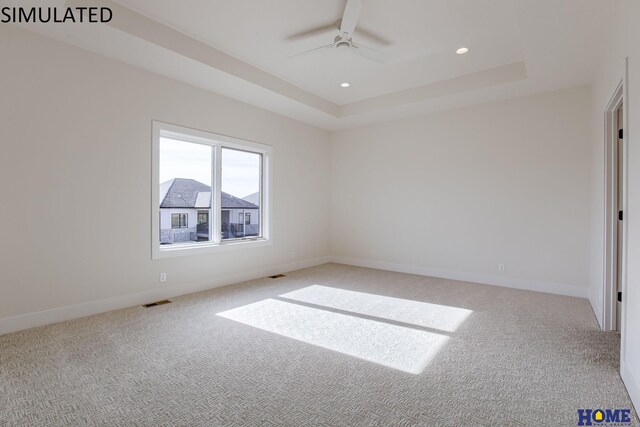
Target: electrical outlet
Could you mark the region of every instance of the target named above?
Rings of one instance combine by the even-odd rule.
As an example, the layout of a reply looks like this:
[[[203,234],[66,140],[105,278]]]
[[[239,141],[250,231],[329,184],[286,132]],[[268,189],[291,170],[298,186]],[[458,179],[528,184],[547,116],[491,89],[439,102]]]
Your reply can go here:
[[[160,277],[159,279],[161,283],[165,283],[167,280],[167,274],[163,272],[164,273],[160,273]]]
[[[373,248],[370,253],[371,253],[371,257],[376,257],[376,252]]]
[[[498,271],[501,272],[505,272],[505,264],[503,263],[499,263],[498,266]]]

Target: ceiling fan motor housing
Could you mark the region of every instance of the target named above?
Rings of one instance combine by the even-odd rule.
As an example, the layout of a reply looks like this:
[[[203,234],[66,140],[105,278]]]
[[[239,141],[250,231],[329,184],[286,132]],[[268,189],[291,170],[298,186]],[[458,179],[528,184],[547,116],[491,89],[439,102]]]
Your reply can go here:
[[[352,46],[352,42],[351,38],[347,35],[339,35],[335,37],[334,42],[335,47],[339,48],[340,47],[350,47]]]

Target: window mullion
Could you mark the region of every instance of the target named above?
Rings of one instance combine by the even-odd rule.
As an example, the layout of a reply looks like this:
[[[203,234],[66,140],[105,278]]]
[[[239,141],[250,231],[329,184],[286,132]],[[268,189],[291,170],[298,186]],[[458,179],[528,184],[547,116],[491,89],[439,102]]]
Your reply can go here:
[[[222,174],[221,172],[222,162],[222,158],[221,145],[219,144],[212,147],[213,157],[212,166],[212,193],[211,197],[212,201],[212,211],[210,214],[213,219],[213,242],[217,243],[221,242],[221,181]]]
[[[265,154],[261,152],[260,156],[259,173],[259,200],[258,204],[259,208],[258,214],[259,234],[258,232],[259,237],[263,237],[266,234],[264,233],[265,227],[265,205],[264,201],[265,199],[264,176],[263,177],[264,171]]]

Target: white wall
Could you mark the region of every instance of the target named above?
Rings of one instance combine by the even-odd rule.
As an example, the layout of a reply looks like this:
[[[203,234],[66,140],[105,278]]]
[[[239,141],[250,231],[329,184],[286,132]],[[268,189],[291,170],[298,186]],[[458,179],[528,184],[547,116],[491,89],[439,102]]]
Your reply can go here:
[[[0,247],[0,332],[141,302],[147,299],[179,294],[241,280],[282,268],[296,268],[326,260],[329,253],[329,220],[330,186],[325,175],[330,168],[329,136],[326,131],[220,96],[5,25],[0,27],[0,178],[4,208],[0,210],[3,243]],[[273,246],[250,249],[240,258],[236,251],[151,261],[151,215],[158,212],[151,207],[151,137],[152,119],[269,144],[274,147]],[[67,306],[73,307],[26,317],[14,317]],[[168,273],[166,289],[159,284],[159,272]],[[299,206],[305,206],[305,215],[299,215]]]
[[[588,282],[590,197],[588,185],[591,165],[590,128],[590,89],[584,87],[467,108],[459,110],[339,132],[333,135],[332,192],[332,254],[349,263],[526,288],[586,297]],[[501,261],[506,267],[504,274],[497,271]]]
[[[589,298],[597,314],[601,317],[603,298],[603,263],[604,171],[604,111],[618,84],[624,77],[624,65],[625,57],[629,58],[628,89],[626,103],[628,121],[625,125],[628,145],[628,194],[625,219],[628,234],[626,287],[624,293],[625,317],[622,334],[623,347],[621,358],[621,374],[637,409],[640,408],[640,312],[640,231],[640,51],[640,3],[636,0],[625,0],[617,3],[615,17],[609,24],[611,30],[609,46],[605,52],[598,77],[593,86],[592,134],[593,170],[591,183],[592,205],[590,276]]]

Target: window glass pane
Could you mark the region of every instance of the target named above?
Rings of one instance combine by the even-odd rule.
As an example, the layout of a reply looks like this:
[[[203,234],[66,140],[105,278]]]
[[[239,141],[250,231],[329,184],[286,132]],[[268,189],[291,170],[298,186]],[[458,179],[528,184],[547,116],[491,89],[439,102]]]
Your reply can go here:
[[[226,148],[222,148],[221,195],[221,222],[222,240],[230,239],[261,236],[260,212],[261,188],[261,172],[262,154]],[[249,223],[245,220],[249,218]]]
[[[159,171],[160,193],[159,197],[160,225],[160,241],[162,245],[191,244],[197,242],[205,242],[210,240],[210,229],[211,219],[209,214],[211,207],[212,146],[193,143],[169,138],[161,137],[159,147]]]

